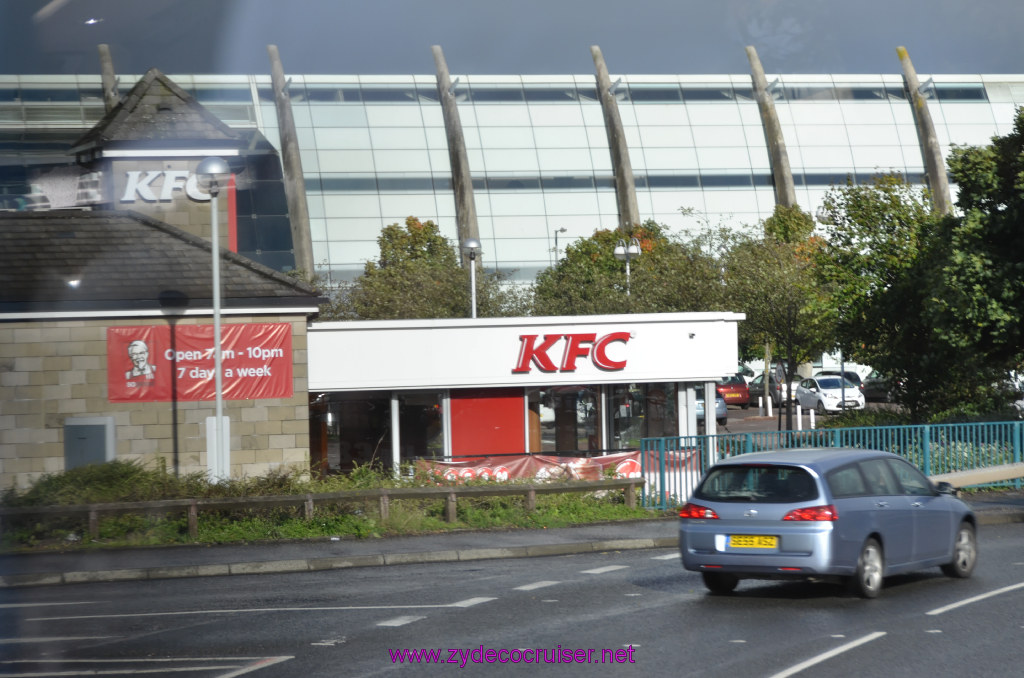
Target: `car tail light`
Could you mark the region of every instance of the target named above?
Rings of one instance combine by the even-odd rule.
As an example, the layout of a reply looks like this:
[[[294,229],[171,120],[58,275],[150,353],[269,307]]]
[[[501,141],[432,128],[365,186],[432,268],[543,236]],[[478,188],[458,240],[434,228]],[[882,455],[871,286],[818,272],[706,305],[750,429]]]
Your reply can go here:
[[[838,519],[838,515],[834,506],[830,504],[824,505],[795,509],[787,513],[783,518],[784,521],[834,521]]]
[[[691,503],[686,503],[680,510],[679,517],[686,519],[718,519],[718,516],[712,509]]]

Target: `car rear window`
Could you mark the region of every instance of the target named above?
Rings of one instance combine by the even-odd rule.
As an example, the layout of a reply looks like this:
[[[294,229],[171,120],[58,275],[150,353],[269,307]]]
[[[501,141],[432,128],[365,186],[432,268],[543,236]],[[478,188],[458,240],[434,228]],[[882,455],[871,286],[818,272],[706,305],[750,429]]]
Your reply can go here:
[[[787,503],[815,500],[819,495],[816,483],[812,475],[803,468],[783,465],[728,465],[712,469],[694,493],[694,497],[710,501],[729,502],[754,502]]]

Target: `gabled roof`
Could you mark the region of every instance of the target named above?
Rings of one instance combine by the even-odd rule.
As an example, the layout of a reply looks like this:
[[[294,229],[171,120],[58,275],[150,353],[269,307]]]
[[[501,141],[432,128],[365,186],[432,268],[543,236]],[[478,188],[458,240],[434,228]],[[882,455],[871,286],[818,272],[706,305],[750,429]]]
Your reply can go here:
[[[199,104],[193,97],[155,68],[149,70],[120,102],[111,110],[87,133],[75,142],[71,152],[76,153],[93,148],[116,148],[121,142],[128,143],[135,149],[149,145],[155,148],[194,147],[199,142],[212,142],[222,146],[226,143],[237,145],[242,142],[240,135]]]
[[[0,317],[31,313],[88,312],[132,312],[159,311],[171,305],[182,310],[212,308],[212,260],[211,243],[178,228],[131,211],[62,211],[0,213]],[[316,290],[306,284],[235,253],[222,249],[220,268],[222,306],[225,310],[290,308],[313,309],[323,301]]]

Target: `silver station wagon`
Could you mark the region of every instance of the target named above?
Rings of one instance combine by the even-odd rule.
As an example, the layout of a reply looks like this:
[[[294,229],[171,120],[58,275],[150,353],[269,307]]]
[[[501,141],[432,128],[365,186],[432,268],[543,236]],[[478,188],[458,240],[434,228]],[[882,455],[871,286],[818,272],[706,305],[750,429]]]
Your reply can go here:
[[[720,462],[707,471],[687,504],[680,511],[679,545],[684,569],[700,572],[707,588],[714,593],[731,593],[742,578],[771,579],[780,578],[833,579],[845,582],[852,593],[871,599],[879,594],[886,576],[936,566],[951,577],[970,577],[977,557],[975,516],[947,482],[934,485],[916,467],[896,455],[878,451],[830,448],[785,450],[739,455]]]

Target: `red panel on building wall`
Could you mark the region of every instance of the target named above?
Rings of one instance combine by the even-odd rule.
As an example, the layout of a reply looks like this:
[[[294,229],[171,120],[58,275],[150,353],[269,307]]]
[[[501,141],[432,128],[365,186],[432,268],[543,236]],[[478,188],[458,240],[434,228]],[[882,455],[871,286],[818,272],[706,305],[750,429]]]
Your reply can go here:
[[[476,389],[454,390],[450,393],[452,452],[453,456],[497,454],[520,454],[525,451],[524,394],[522,388],[505,388],[501,389]]]

